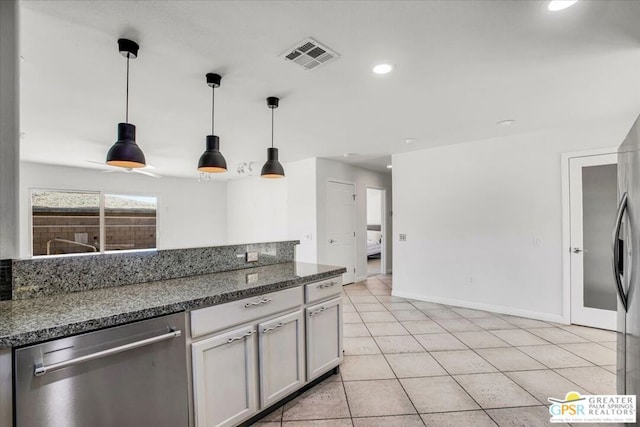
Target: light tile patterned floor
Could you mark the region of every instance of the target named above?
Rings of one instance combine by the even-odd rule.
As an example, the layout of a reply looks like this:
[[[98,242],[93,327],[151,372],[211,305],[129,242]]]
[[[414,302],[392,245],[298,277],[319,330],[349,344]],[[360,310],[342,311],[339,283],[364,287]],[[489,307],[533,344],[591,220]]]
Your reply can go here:
[[[344,287],[344,361],[340,374],[331,377],[261,420],[257,425],[288,426],[474,426],[550,426],[546,405],[548,396],[562,398],[569,391],[593,394],[615,394],[615,336],[613,332],[577,326],[569,326],[463,308],[410,300],[391,296],[392,276],[381,275]]]

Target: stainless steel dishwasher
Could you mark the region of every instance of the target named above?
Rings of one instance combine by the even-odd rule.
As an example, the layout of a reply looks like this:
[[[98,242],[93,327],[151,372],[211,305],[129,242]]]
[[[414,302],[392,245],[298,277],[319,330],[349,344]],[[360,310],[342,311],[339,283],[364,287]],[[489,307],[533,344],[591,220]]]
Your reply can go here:
[[[130,427],[160,426],[175,427],[188,426],[188,394],[185,338],[186,314],[180,313],[16,349],[14,361],[15,401],[15,423],[17,427]]]

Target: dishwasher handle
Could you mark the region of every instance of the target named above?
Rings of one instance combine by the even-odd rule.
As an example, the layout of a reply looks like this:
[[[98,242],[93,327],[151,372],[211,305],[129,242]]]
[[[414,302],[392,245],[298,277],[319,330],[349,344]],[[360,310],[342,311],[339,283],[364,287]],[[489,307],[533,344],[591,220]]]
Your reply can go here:
[[[182,334],[180,330],[176,330],[168,333],[123,345],[72,359],[49,365],[44,365],[40,363],[35,364],[34,369],[34,376],[42,376],[48,373],[52,372],[71,366],[101,358],[149,345],[181,336]]]

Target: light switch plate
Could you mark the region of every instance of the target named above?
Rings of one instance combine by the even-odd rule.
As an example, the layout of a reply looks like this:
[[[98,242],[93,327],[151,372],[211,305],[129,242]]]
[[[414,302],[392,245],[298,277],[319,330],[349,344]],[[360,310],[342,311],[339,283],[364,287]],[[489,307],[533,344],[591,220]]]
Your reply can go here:
[[[399,241],[406,241],[406,234],[402,233],[400,233],[399,236]]]
[[[257,262],[258,260],[258,252],[247,252],[246,255],[246,262]]]

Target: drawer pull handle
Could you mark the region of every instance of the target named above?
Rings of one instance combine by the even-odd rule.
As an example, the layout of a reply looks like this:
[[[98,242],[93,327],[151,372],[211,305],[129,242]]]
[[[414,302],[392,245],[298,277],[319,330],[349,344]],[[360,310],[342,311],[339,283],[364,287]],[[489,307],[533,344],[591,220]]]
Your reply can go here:
[[[326,310],[326,306],[325,308],[324,306],[319,309],[314,311],[309,314],[311,316],[313,316],[322,312]]]
[[[334,286],[338,283],[337,282],[333,281],[332,282],[326,283],[321,284],[316,287],[321,290],[322,289],[329,288]]]
[[[264,304],[271,302],[271,299],[267,298],[263,298],[262,300],[255,302],[246,303],[243,307],[248,308]]]
[[[227,340],[227,344],[240,340],[244,339],[244,338],[252,335],[257,332],[255,330],[251,330],[253,331],[250,331],[241,336],[234,337]]]
[[[272,327],[266,328],[262,331],[265,334],[269,332],[279,328],[285,325],[283,324],[285,323],[278,323],[278,324]]]

